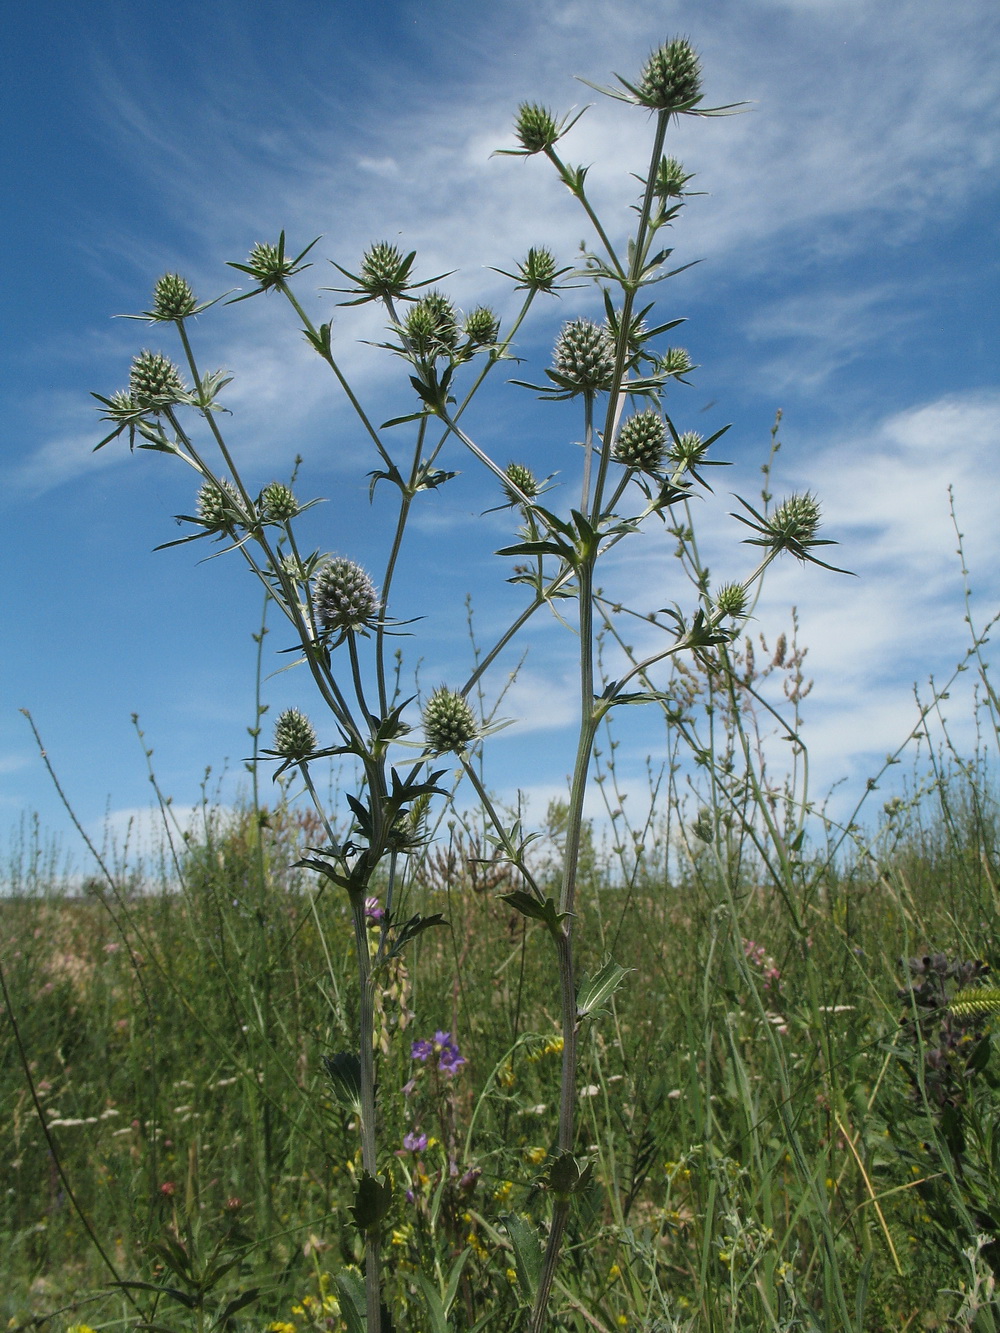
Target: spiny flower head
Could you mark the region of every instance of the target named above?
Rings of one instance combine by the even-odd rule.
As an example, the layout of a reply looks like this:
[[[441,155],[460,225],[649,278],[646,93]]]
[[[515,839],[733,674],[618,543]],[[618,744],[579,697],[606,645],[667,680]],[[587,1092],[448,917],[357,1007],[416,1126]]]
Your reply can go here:
[[[491,308],[484,306],[478,306],[465,319],[463,330],[465,336],[474,346],[488,346],[496,343],[499,335],[499,319]]]
[[[674,442],[669,451],[669,456],[672,463],[682,468],[689,470],[699,465],[703,460],[708,447],[699,432],[689,431],[681,434]]]
[[[575,393],[591,393],[610,387],[615,365],[615,347],[606,329],[585,318],[579,318],[566,324],[556,341],[553,357],[553,370],[557,383]]]
[[[685,173],[682,164],[673,157],[663,156],[657,168],[653,187],[655,195],[662,200],[681,197],[685,192],[683,186],[692,178],[692,174]]]
[[[156,412],[184,400],[186,393],[179,370],[173,362],[162,353],[144,350],[134,358],[130,371],[129,385],[136,407]]]
[[[689,42],[683,38],[675,38],[653,51],[644,66],[636,92],[639,103],[652,109],[671,112],[688,110],[701,100],[701,70],[699,58]]]
[[[458,340],[458,325],[455,307],[445,295],[437,291],[432,291],[413,304],[403,322],[403,330],[416,355],[424,359],[430,359],[451,353],[456,347]]]
[[[197,496],[196,509],[198,519],[209,531],[232,532],[243,518],[241,498],[233,484],[226,479],[221,479],[219,483],[208,481],[203,484]]]
[[[667,348],[660,360],[659,369],[663,375],[679,378],[695,368],[687,350],[681,347]]]
[[[730,583],[721,586],[717,591],[713,599],[715,610],[723,617],[739,618],[745,613],[748,603],[748,593],[741,583]]]
[[[522,495],[530,500],[535,498],[540,492],[540,484],[532,471],[528,467],[512,461],[505,470],[506,476],[513,485],[504,484],[504,490],[511,504],[523,504]]]
[[[365,628],[377,619],[380,607],[378,593],[370,577],[361,566],[344,557],[335,557],[320,569],[314,580],[313,599],[319,619],[324,628],[347,632],[356,632]]]
[[[552,113],[546,108],[538,104],[525,102],[520,105],[514,129],[517,138],[525,154],[532,155],[554,146],[560,136],[560,127]]]
[[[261,513],[265,519],[275,522],[285,522],[294,517],[300,510],[292,490],[282,482],[274,481],[265,486],[261,491],[258,502]]]
[[[414,255],[404,258],[397,247],[386,242],[375,242],[364,255],[361,264],[361,276],[364,288],[371,296],[381,298],[400,298],[409,286],[408,278]]]
[[[190,315],[195,310],[196,300],[190,284],[180,275],[167,273],[157,280],[154,288],[152,313],[157,319],[165,321],[179,321]]]
[[[273,744],[274,751],[285,759],[300,762],[315,751],[317,743],[316,733],[308,717],[295,708],[288,708],[281,713],[275,724]]]
[[[478,731],[473,711],[461,694],[442,686],[433,693],[423,709],[422,722],[427,745],[433,754],[463,751],[470,741],[474,739]]]
[[[820,525],[821,513],[819,502],[811,492],[794,494],[783,501],[772,514],[768,525],[775,538],[775,544],[779,546],[804,546],[813,540]]]
[[[540,248],[531,247],[524,261],[518,267],[518,275],[521,279],[518,289],[522,288],[535,291],[551,291],[559,272],[555,259],[551,251],[544,247]]]
[[[655,471],[662,462],[666,439],[666,430],[662,417],[654,408],[648,408],[627,418],[620,428],[613,450],[614,458],[624,465],[640,471]]]

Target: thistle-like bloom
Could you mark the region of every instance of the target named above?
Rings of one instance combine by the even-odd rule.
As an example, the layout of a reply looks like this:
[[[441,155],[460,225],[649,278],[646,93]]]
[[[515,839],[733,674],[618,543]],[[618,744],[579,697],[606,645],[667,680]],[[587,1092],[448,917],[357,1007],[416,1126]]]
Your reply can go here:
[[[654,181],[654,194],[662,200],[681,197],[685,192],[683,187],[692,177],[692,173],[685,173],[682,164],[673,157],[663,156],[658,166]]]
[[[523,504],[522,495],[533,500],[540,492],[540,484],[531,470],[522,464],[511,462],[504,471],[511,484],[503,483],[508,500],[511,504]]]
[[[259,242],[254,245],[245,264],[229,261],[228,265],[251,276],[258,285],[256,289],[233,299],[238,302],[264,291],[283,288],[290,277],[310,266],[301,262],[316,242],[312,242],[295,258],[288,258],[285,253],[285,234],[282,230],[277,244]]]
[[[162,353],[145,350],[134,358],[130,371],[129,384],[132,398],[136,406],[146,411],[159,412],[170,406],[185,400],[187,396],[178,367]]]
[[[617,461],[638,471],[655,471],[662,463],[666,440],[666,430],[662,417],[654,408],[648,408],[629,417],[622,424],[613,448],[613,455]]]
[[[196,300],[190,284],[178,274],[166,273],[157,281],[154,288],[152,314],[158,319],[164,321],[179,321],[192,314],[196,307]]]
[[[403,331],[415,354],[422,359],[429,360],[453,352],[458,342],[457,314],[453,305],[442,293],[435,291],[429,293],[414,304],[408,312],[403,322]]]
[[[525,154],[532,155],[554,146],[560,136],[559,125],[552,113],[546,108],[538,104],[525,102],[520,105],[515,123],[515,134]]]
[[[820,526],[821,510],[816,497],[810,492],[794,494],[783,501],[773,513],[769,524],[774,540],[772,544],[780,548],[792,549],[805,546],[812,542]]]
[[[615,365],[615,347],[607,331],[589,319],[581,318],[566,323],[557,340],[554,349],[552,378],[562,387],[574,393],[593,393],[610,387]]]
[[[415,256],[412,252],[405,260],[397,247],[386,242],[377,242],[372,245],[362,258],[361,267],[361,277],[364,289],[371,297],[384,299],[400,298],[407,289],[409,274]]]
[[[659,367],[662,374],[678,378],[695,368],[686,349],[679,347],[667,349],[660,360]]]
[[[283,483],[274,481],[263,488],[258,499],[258,504],[262,515],[266,520],[274,522],[286,522],[299,513],[299,506],[291,489]]]
[[[290,708],[283,711],[278,718],[275,725],[273,743],[274,751],[285,759],[300,763],[315,751],[317,744],[316,733],[308,717],[295,708]]]
[[[708,447],[702,436],[697,432],[683,432],[672,445],[669,451],[670,461],[676,466],[689,470],[693,469],[703,462]]]
[[[473,711],[461,694],[442,686],[432,694],[423,711],[422,720],[427,746],[434,755],[462,751],[477,735],[478,729]]]
[[[232,532],[243,517],[240,497],[235,487],[226,479],[222,479],[217,485],[214,481],[205,482],[199,490],[196,503],[196,512],[199,520],[209,531]]]
[[[473,346],[488,346],[496,343],[498,339],[500,323],[495,313],[491,308],[484,306],[479,306],[466,317],[463,330],[465,336]]]
[[[642,71],[636,93],[640,104],[656,110],[675,112],[689,110],[701,100],[701,70],[699,58],[688,41],[677,37],[652,52]]]
[[[378,593],[370,577],[361,566],[344,557],[335,557],[322,567],[316,575],[313,587],[313,598],[319,620],[325,629],[337,630],[344,633],[361,631],[373,623],[378,617],[380,606]]]
[[[745,613],[748,603],[748,593],[741,583],[730,583],[721,586],[717,591],[713,600],[716,611],[723,617],[739,618]]]
[[[551,291],[558,274],[556,261],[551,251],[544,247],[539,248],[531,247],[524,261],[519,266],[520,288],[538,291]]]

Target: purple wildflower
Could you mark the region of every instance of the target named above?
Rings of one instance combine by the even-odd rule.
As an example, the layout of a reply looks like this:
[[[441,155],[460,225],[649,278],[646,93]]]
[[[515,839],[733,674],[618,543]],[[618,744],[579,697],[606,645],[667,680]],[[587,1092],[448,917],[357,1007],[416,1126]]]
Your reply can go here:
[[[466,1059],[461,1055],[457,1046],[449,1042],[440,1051],[438,1062],[438,1069],[442,1073],[452,1076],[456,1073],[458,1069],[466,1063]]]
[[[384,910],[381,906],[377,897],[370,896],[365,899],[365,914],[369,921],[376,922],[382,920],[385,914]]]
[[[425,1039],[421,1039],[413,1042],[411,1048],[411,1059],[425,1062],[434,1053],[434,1048],[433,1043]]]
[[[428,1140],[426,1134],[420,1133],[409,1132],[404,1136],[403,1143],[404,1149],[411,1152],[419,1152],[424,1150],[427,1146]]]

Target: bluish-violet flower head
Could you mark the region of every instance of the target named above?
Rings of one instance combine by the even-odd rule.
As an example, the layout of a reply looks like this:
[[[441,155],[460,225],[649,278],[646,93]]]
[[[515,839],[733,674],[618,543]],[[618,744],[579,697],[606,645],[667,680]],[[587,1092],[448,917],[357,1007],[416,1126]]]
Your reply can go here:
[[[426,1062],[429,1057],[434,1053],[434,1048],[433,1043],[425,1039],[421,1039],[413,1042],[411,1048],[411,1059]]]
[[[441,1030],[437,1030],[434,1035],[434,1047],[439,1050],[444,1047],[450,1044],[451,1040],[451,1035],[450,1031],[446,1032]]]
[[[452,1077],[462,1065],[468,1061],[461,1055],[459,1049],[454,1044],[450,1043],[443,1047],[439,1055],[438,1066],[438,1071]]]
[[[411,1131],[404,1136],[403,1143],[404,1149],[411,1152],[419,1152],[424,1150],[427,1146],[428,1141],[427,1135],[422,1133],[418,1134]]]
[[[385,914],[384,910],[380,904],[378,898],[374,896],[370,896],[365,899],[365,915],[370,922],[377,922],[382,920]]]

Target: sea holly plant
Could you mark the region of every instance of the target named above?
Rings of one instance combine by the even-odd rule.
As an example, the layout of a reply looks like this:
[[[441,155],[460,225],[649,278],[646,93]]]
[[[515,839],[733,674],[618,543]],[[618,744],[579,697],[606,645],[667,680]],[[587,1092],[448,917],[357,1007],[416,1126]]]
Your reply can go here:
[[[675,529],[692,495],[709,491],[708,470],[723,463],[713,451],[724,430],[705,439],[666,410],[667,394],[694,372],[688,352],[663,340],[682,320],[654,316],[656,287],[678,271],[662,238],[683,209],[691,176],[665,149],[669,126],[679,116],[723,115],[735,107],[703,108],[699,57],[679,38],[653,51],[637,78],[599,91],[649,114],[652,136],[629,235],[599,216],[587,191],[587,168],[566,163],[560,148],[578,120],[527,102],[518,109],[510,155],[545,158],[582,208],[592,232],[591,246],[576,265],[562,265],[540,244],[515,266],[496,269],[524,296],[507,329],[485,304],[461,313],[441,286],[448,274],[417,280],[417,256],[377,240],[353,268],[336,263],[342,307],[375,303],[385,316],[386,340],[378,346],[409,380],[413,409],[384,423],[377,404],[365,404],[340,367],[331,322],[314,324],[296,293],[318,244],[258,243],[234,269],[251,283],[227,304],[273,294],[284,300],[356,415],[371,446],[370,495],[381,513],[392,495],[384,564],[376,577],[347,554],[303,546],[301,518],[313,506],[282,480],[252,488],[222,422],[227,374],[202,370],[192,339],[191,320],[217,302],[199,303],[185,278],[168,273],[157,282],[150,309],[137,316],[180,344],[177,353],[143,349],[134,359],[127,388],[100,400],[109,431],[97,448],[126,433],[131,446],[167,454],[192,469],[197,487],[183,542],[206,540],[244,560],[291,631],[296,660],[312,677],[318,701],[313,717],[291,707],[280,713],[269,752],[276,774],[298,774],[325,835],[300,861],[330,891],[346,895],[353,923],[358,993],[357,1048],[324,1059],[333,1094],[349,1109],[360,1131],[362,1161],[351,1216],[364,1245],[364,1295],[348,1273],[341,1292],[350,1325],[376,1333],[389,1326],[383,1278],[387,1228],[401,1202],[393,1180],[393,1145],[381,1143],[374,1002],[387,969],[416,937],[443,920],[405,911],[407,866],[428,840],[429,809],[449,795],[443,781],[449,767],[463,771],[480,802],[496,855],[510,864],[519,884],[504,899],[551,940],[562,1030],[561,1090],[553,1150],[531,1188],[547,1192],[551,1207],[540,1236],[514,1211],[504,1223],[518,1274],[524,1324],[534,1333],[550,1326],[555,1278],[573,1204],[592,1178],[594,1164],[581,1149],[576,1118],[579,1031],[598,1018],[627,971],[609,957],[589,981],[576,975],[574,924],[586,798],[598,728],[618,705],[665,704],[670,662],[679,654],[715,655],[740,632],[768,565],[784,552],[818,564],[820,510],[812,494],[795,495],[763,514],[741,501],[759,557],[743,579],[714,588],[700,579],[691,605],[628,607],[610,603],[597,589],[597,562],[647,525]],[[414,507],[457,475],[441,464],[458,446],[487,471],[496,510],[509,512],[518,527],[499,553],[507,579],[524,590],[524,606],[461,683],[443,684],[423,700],[403,696],[398,668],[396,579]],[[577,732],[558,892],[546,892],[532,866],[533,834],[500,810],[484,784],[480,759],[492,726],[477,710],[480,683],[535,616],[549,610],[575,633],[579,652]],[[580,408],[582,452],[577,478],[569,483],[536,477],[528,446],[515,462],[493,456],[476,438],[474,403],[487,380],[513,362],[521,327],[546,298],[568,288],[591,290],[587,311],[564,322],[543,375],[511,382],[544,400],[573,401]],[[654,637],[608,680],[598,668],[598,638],[637,614]],[[357,780],[343,810],[328,810],[313,778],[314,766],[333,757],[346,761]]]

